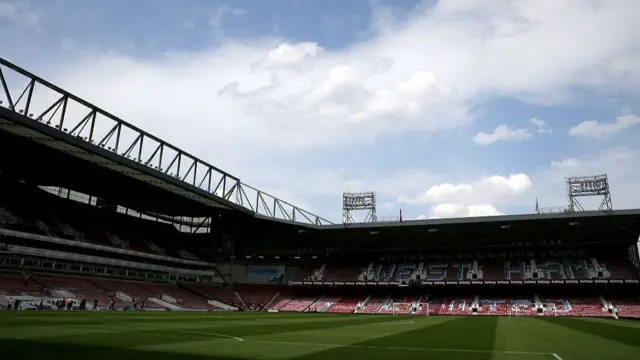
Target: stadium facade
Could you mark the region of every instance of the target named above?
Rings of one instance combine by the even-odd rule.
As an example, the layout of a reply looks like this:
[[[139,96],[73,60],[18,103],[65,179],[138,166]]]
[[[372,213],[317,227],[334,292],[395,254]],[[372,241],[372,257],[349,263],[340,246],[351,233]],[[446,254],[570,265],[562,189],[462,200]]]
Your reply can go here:
[[[463,219],[337,224],[258,190],[215,167],[0,58],[0,237],[0,304],[20,309],[55,308],[63,302],[86,309],[137,308],[144,305],[145,310],[312,312],[375,314],[640,317],[638,236],[640,232],[640,210],[575,212]]]

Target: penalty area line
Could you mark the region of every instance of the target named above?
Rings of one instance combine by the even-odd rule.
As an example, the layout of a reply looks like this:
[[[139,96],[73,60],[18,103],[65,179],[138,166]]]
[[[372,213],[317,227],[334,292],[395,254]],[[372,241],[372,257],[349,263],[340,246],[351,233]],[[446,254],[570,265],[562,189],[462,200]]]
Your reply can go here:
[[[552,356],[557,360],[563,360],[562,357],[561,357],[556,353],[551,353]]]

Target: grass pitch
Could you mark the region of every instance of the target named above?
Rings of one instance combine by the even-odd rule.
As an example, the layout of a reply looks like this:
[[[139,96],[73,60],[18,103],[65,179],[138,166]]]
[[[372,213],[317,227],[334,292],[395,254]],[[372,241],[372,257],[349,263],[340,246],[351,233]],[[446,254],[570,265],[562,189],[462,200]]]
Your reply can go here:
[[[618,321],[606,319],[490,317],[363,316],[318,314],[130,312],[5,312],[0,313],[0,360],[46,359],[81,360],[175,359],[182,360],[297,359],[304,360],[414,359],[473,360],[624,360],[640,359],[640,322]]]

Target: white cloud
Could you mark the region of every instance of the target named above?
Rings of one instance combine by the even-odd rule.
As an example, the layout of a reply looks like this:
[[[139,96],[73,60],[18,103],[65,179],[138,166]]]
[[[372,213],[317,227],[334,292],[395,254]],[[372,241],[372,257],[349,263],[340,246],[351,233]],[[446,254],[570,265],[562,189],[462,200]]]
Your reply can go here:
[[[274,49],[268,52],[264,59],[262,59],[256,66],[262,66],[268,69],[274,69],[281,68],[285,70],[288,68],[289,70],[298,69],[298,66],[306,60],[311,60],[319,55],[319,53],[323,50],[318,44],[310,42],[301,42],[303,43],[291,44],[285,43],[281,44]],[[308,66],[307,68],[303,68],[300,70],[309,70]]]
[[[556,170],[560,170],[564,171],[567,170],[572,171],[579,167],[580,164],[578,160],[574,159],[563,159],[565,160],[557,161],[552,161],[550,167],[551,169]]]
[[[640,150],[616,148],[600,152],[584,154],[580,156],[551,162],[547,167],[540,169],[531,175],[531,186],[525,186],[526,191],[518,190],[524,188],[513,185],[521,182],[512,179],[510,187],[506,178],[498,177],[501,191],[474,185],[481,182],[454,185],[446,184],[432,186],[422,197],[410,198],[409,202],[432,205],[425,215],[421,215],[418,219],[500,215],[504,212],[499,210],[502,206],[514,207],[525,213],[533,212],[536,197],[539,197],[539,204],[541,208],[559,211],[568,205],[565,181],[567,177],[608,174],[614,209],[622,209],[637,208],[640,203],[640,178],[637,170],[632,164],[640,164]],[[579,201],[587,211],[597,209],[602,199],[601,197],[583,197]],[[491,196],[486,195],[493,192]]]
[[[586,85],[584,74],[627,54],[626,48],[640,40],[640,31],[633,31],[639,24],[631,14],[640,3],[625,1],[608,1],[595,8],[582,1],[564,1],[561,10],[553,1],[518,1],[509,6],[454,1],[438,3],[434,9],[418,12],[406,23],[365,42],[335,51],[318,52],[319,46],[310,42],[284,44],[273,40],[245,40],[244,44],[228,43],[218,49],[178,53],[162,58],[135,59],[120,55],[81,58],[74,62],[49,63],[48,77],[119,115],[184,146],[189,144],[202,153],[216,153],[215,143],[225,147],[244,147],[251,142],[253,149],[297,149],[366,141],[381,133],[415,131],[428,133],[465,125],[470,122],[470,111],[478,99],[487,95],[528,96],[534,94],[554,98],[558,91],[569,91],[577,85]],[[299,61],[301,56],[310,62],[304,75],[286,70],[286,64]],[[214,25],[228,13],[242,13],[222,7],[216,13]],[[168,123],[180,118],[182,130],[169,129]],[[280,65],[275,68],[253,66],[263,60]],[[582,31],[576,31],[575,22],[591,24]],[[194,131],[212,134],[206,139],[194,135]],[[173,104],[160,109],[157,103]],[[562,54],[550,59],[548,53]],[[581,46],[588,37],[590,46]],[[556,47],[573,51],[554,51]],[[466,3],[464,9],[453,5]]]
[[[446,218],[478,217],[504,215],[491,205],[473,205],[467,206],[459,204],[447,203],[443,203],[434,206],[429,209],[429,214],[426,216],[421,216],[422,219],[427,218],[431,219]]]
[[[568,134],[571,136],[576,136],[588,138],[600,138],[611,134],[616,133],[636,125],[640,124],[640,116],[634,115],[626,115],[617,117],[615,122],[611,123],[601,123],[596,120],[585,121],[570,129]]]
[[[568,206],[565,180],[568,176],[591,176],[603,174],[608,175],[614,209],[626,209],[640,207],[640,192],[636,189],[640,189],[640,178],[635,164],[640,164],[640,151],[626,148],[615,148],[606,151],[583,154],[577,157],[551,162],[548,168],[540,170],[532,176],[535,186],[531,191],[540,197],[540,206],[545,207]],[[586,209],[597,209],[602,198],[596,197],[579,199]]]
[[[532,134],[527,129],[521,128],[514,128],[507,125],[500,125],[495,128],[493,132],[486,134],[488,133],[481,132],[475,135],[473,139],[476,144],[481,145],[489,145],[494,143],[498,141],[520,141],[531,138]]]
[[[534,117],[529,120],[530,124],[532,124],[536,129],[538,133],[548,133],[552,132],[552,131],[549,125],[545,120],[539,119]]]
[[[501,204],[508,203],[527,193],[532,185],[531,179],[525,174],[516,174],[506,177],[497,175],[483,178],[473,183],[461,183],[457,184],[445,183],[431,186],[421,195],[414,197],[402,197],[398,200],[403,203],[414,204],[435,204],[448,203],[469,205],[482,204]]]
[[[406,170],[386,175],[386,164],[377,163],[381,171],[366,179],[352,173],[317,169],[313,161],[294,161],[310,154],[318,155],[330,148],[370,143],[377,137],[408,133],[421,136],[471,125],[476,110],[489,100],[501,97],[554,105],[570,99],[575,88],[587,93],[612,90],[634,95],[640,81],[640,53],[635,50],[640,42],[640,1],[610,0],[598,3],[580,0],[438,1],[434,8],[414,10],[407,20],[394,14],[377,23],[375,35],[365,41],[335,49],[324,49],[310,38],[300,42],[268,37],[246,38],[239,42],[228,39],[219,47],[173,52],[153,57],[136,58],[122,53],[95,53],[61,61],[51,54],[28,68],[116,115],[242,178],[244,182],[273,189],[277,193],[311,203],[310,196],[323,196],[336,200],[345,189],[378,190],[383,195],[413,204],[454,204],[457,210],[449,213],[493,213],[488,207],[523,201],[533,181],[525,174],[498,176],[450,185],[440,176],[435,180],[430,172]],[[478,134],[481,144],[504,139],[521,140],[532,135],[529,130],[502,125],[489,134]],[[241,16],[244,10],[220,7],[210,21],[213,28],[221,28],[226,15]],[[531,127],[541,131],[542,120],[530,119]],[[322,216],[340,205],[317,209]],[[420,196],[428,184],[436,184]]]

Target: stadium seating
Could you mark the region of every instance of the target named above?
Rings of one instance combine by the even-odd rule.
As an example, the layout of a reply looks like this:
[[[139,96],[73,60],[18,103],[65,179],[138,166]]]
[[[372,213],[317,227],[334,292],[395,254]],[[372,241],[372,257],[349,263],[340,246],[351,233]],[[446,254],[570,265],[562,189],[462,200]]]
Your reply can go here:
[[[179,233],[173,225],[156,221],[144,220],[141,215],[131,216],[93,205],[63,198],[68,193],[56,193],[8,178],[0,174],[0,186],[5,190],[0,200],[0,227],[84,242],[178,258],[193,260],[198,258],[194,251],[189,251],[187,242],[177,241],[183,237],[195,235]],[[625,279],[639,279],[638,270],[631,267],[629,263],[604,255],[600,260],[593,257],[573,258],[569,257],[552,260],[486,259],[478,261],[478,269],[482,279],[492,281],[533,279],[534,263],[537,272],[535,279],[570,279],[574,280],[606,278]],[[316,263],[300,266],[294,281],[351,281],[355,280],[408,282],[412,280],[439,281],[470,280],[470,264],[437,261],[377,263],[354,265]],[[38,203],[37,208],[28,204]]]
[[[319,275],[321,267],[317,267],[310,265],[302,265],[298,270],[295,280],[300,281],[310,281],[319,280],[317,275]]]
[[[579,316],[602,317],[609,317],[611,315],[596,298],[575,298],[568,297],[560,299],[540,298],[544,306],[544,315],[549,316]]]
[[[0,176],[0,187],[11,190],[5,191],[0,199],[0,227],[66,239],[161,255],[192,260],[197,260],[196,256],[186,249],[173,246],[179,244],[175,239],[184,236],[171,225],[114,212],[80,202],[65,199],[38,188]],[[37,207],[28,205],[38,203]]]
[[[343,266],[338,265],[336,266],[327,266],[324,270],[322,280],[327,281],[355,281],[360,273],[363,271],[363,266]]]
[[[127,281],[115,280],[96,279],[90,281],[95,285],[113,294],[118,298],[118,293],[122,294],[120,299],[122,303],[125,303],[130,306],[133,302],[132,300],[140,300],[145,301],[145,306],[150,309],[159,309],[163,307],[149,300],[149,299],[162,297],[160,293],[151,291],[141,283]]]
[[[438,312],[439,315],[472,315],[472,307],[473,299],[469,298],[447,298],[440,304],[440,308]],[[433,309],[435,307],[429,306]]]
[[[442,293],[428,302],[415,291],[408,295],[376,294],[365,301],[366,295],[341,294],[318,298],[314,296],[300,296],[295,289],[279,289],[260,285],[240,284],[233,289],[216,285],[197,284],[184,282],[179,285],[103,278],[90,279],[68,276],[34,274],[29,278],[19,274],[2,274],[0,278],[0,293],[6,297],[29,294],[36,296],[68,295],[77,299],[97,300],[102,308],[115,299],[117,307],[130,306],[134,299],[143,299],[149,309],[229,310],[234,309],[293,311],[312,311],[336,313],[422,314],[437,315],[472,315],[473,296],[460,296]],[[178,232],[172,225],[142,219],[64,198],[28,184],[8,179],[0,173],[0,186],[5,190],[0,198],[0,227],[111,247],[191,260],[198,259],[197,255],[181,245],[177,239],[186,235]],[[491,281],[544,279],[555,280],[576,280],[597,279],[640,280],[638,269],[608,253],[595,257],[566,256],[554,259],[514,259],[496,258],[465,262],[455,261],[422,261],[374,262],[349,265],[328,263],[296,264],[297,273],[287,280],[308,281],[397,281],[404,284],[417,280],[430,281],[454,281],[478,279]],[[553,295],[541,299],[544,316],[611,316],[608,310],[594,295],[588,297]],[[537,315],[532,296],[507,295],[499,297],[479,297],[477,315]],[[623,299],[610,300],[621,316],[638,317],[640,304]]]
[[[500,262],[491,261],[487,261],[481,263],[483,274],[483,280],[494,281],[505,280],[504,275],[503,264]]]
[[[399,296],[393,296],[384,304],[383,304],[378,312],[380,314],[402,314],[407,315],[411,313],[411,304],[417,300],[417,299],[411,297]]]
[[[336,266],[328,265],[324,271],[324,277],[318,280],[338,281],[353,277],[361,281],[389,281],[408,282],[413,280],[434,281],[486,280],[493,281],[517,280],[517,281],[542,279],[553,280],[617,279],[640,279],[639,271],[631,267],[629,263],[608,259],[601,261],[594,257],[586,259],[564,259],[536,261],[532,259],[526,261],[520,260],[487,260],[477,262],[477,271],[472,272],[472,263],[457,263],[435,262],[376,264],[370,263],[368,267],[361,267],[353,266],[349,271],[349,276],[333,276]],[[343,266],[337,269],[345,269]]]
[[[279,311],[290,312],[302,312],[308,309],[316,302],[317,298],[315,297],[298,297],[300,298],[295,298],[283,303],[281,307],[275,308]]]
[[[258,311],[263,309],[263,308],[275,294],[276,292],[273,286],[269,285],[237,285],[235,289],[240,295],[244,302],[250,310]]]
[[[246,307],[233,289],[219,286],[198,284],[189,284],[185,283],[180,285],[181,287],[188,291],[205,299],[218,301],[229,306],[239,309],[245,309]]]
[[[338,302],[341,298],[342,297],[336,296],[324,296],[319,299],[312,305],[311,306],[309,310],[311,312],[324,312],[328,309],[334,304]]]
[[[7,296],[19,296],[25,294],[43,295],[46,294],[44,287],[23,275],[4,274],[0,274],[0,294],[3,294]]]
[[[114,299],[116,308],[121,308],[127,305],[107,290],[96,285],[87,279],[70,277],[50,276],[41,276],[37,275],[36,278],[39,282],[51,290],[61,290],[68,293],[72,298],[79,299],[86,299],[92,308],[94,300],[98,300],[98,308],[108,308],[110,301]],[[151,304],[149,305],[153,307],[155,305]]]
[[[388,299],[387,297],[372,296],[369,300],[360,307],[355,310],[356,313],[369,314],[373,314],[377,313],[382,306]]]
[[[161,299],[183,308],[194,309],[217,309],[217,307],[208,303],[206,298],[192,293],[173,285],[155,285],[153,290],[161,294]],[[148,291],[153,289],[147,287]]]
[[[532,299],[511,299],[495,298],[481,297],[479,301],[477,312],[478,315],[516,316],[535,316],[536,314],[535,305]]]
[[[634,280],[639,278],[638,271],[640,270],[635,269],[630,266],[625,262],[618,261],[614,259],[609,259],[607,262],[606,268],[609,272],[611,278],[629,280]]]
[[[640,318],[640,301],[629,298],[607,298],[617,311],[617,315],[620,317],[631,318]]]
[[[333,313],[353,313],[357,304],[363,301],[364,299],[360,297],[342,297],[324,312]]]
[[[280,296],[269,306],[264,310],[278,310],[293,300],[293,297],[287,296]]]

